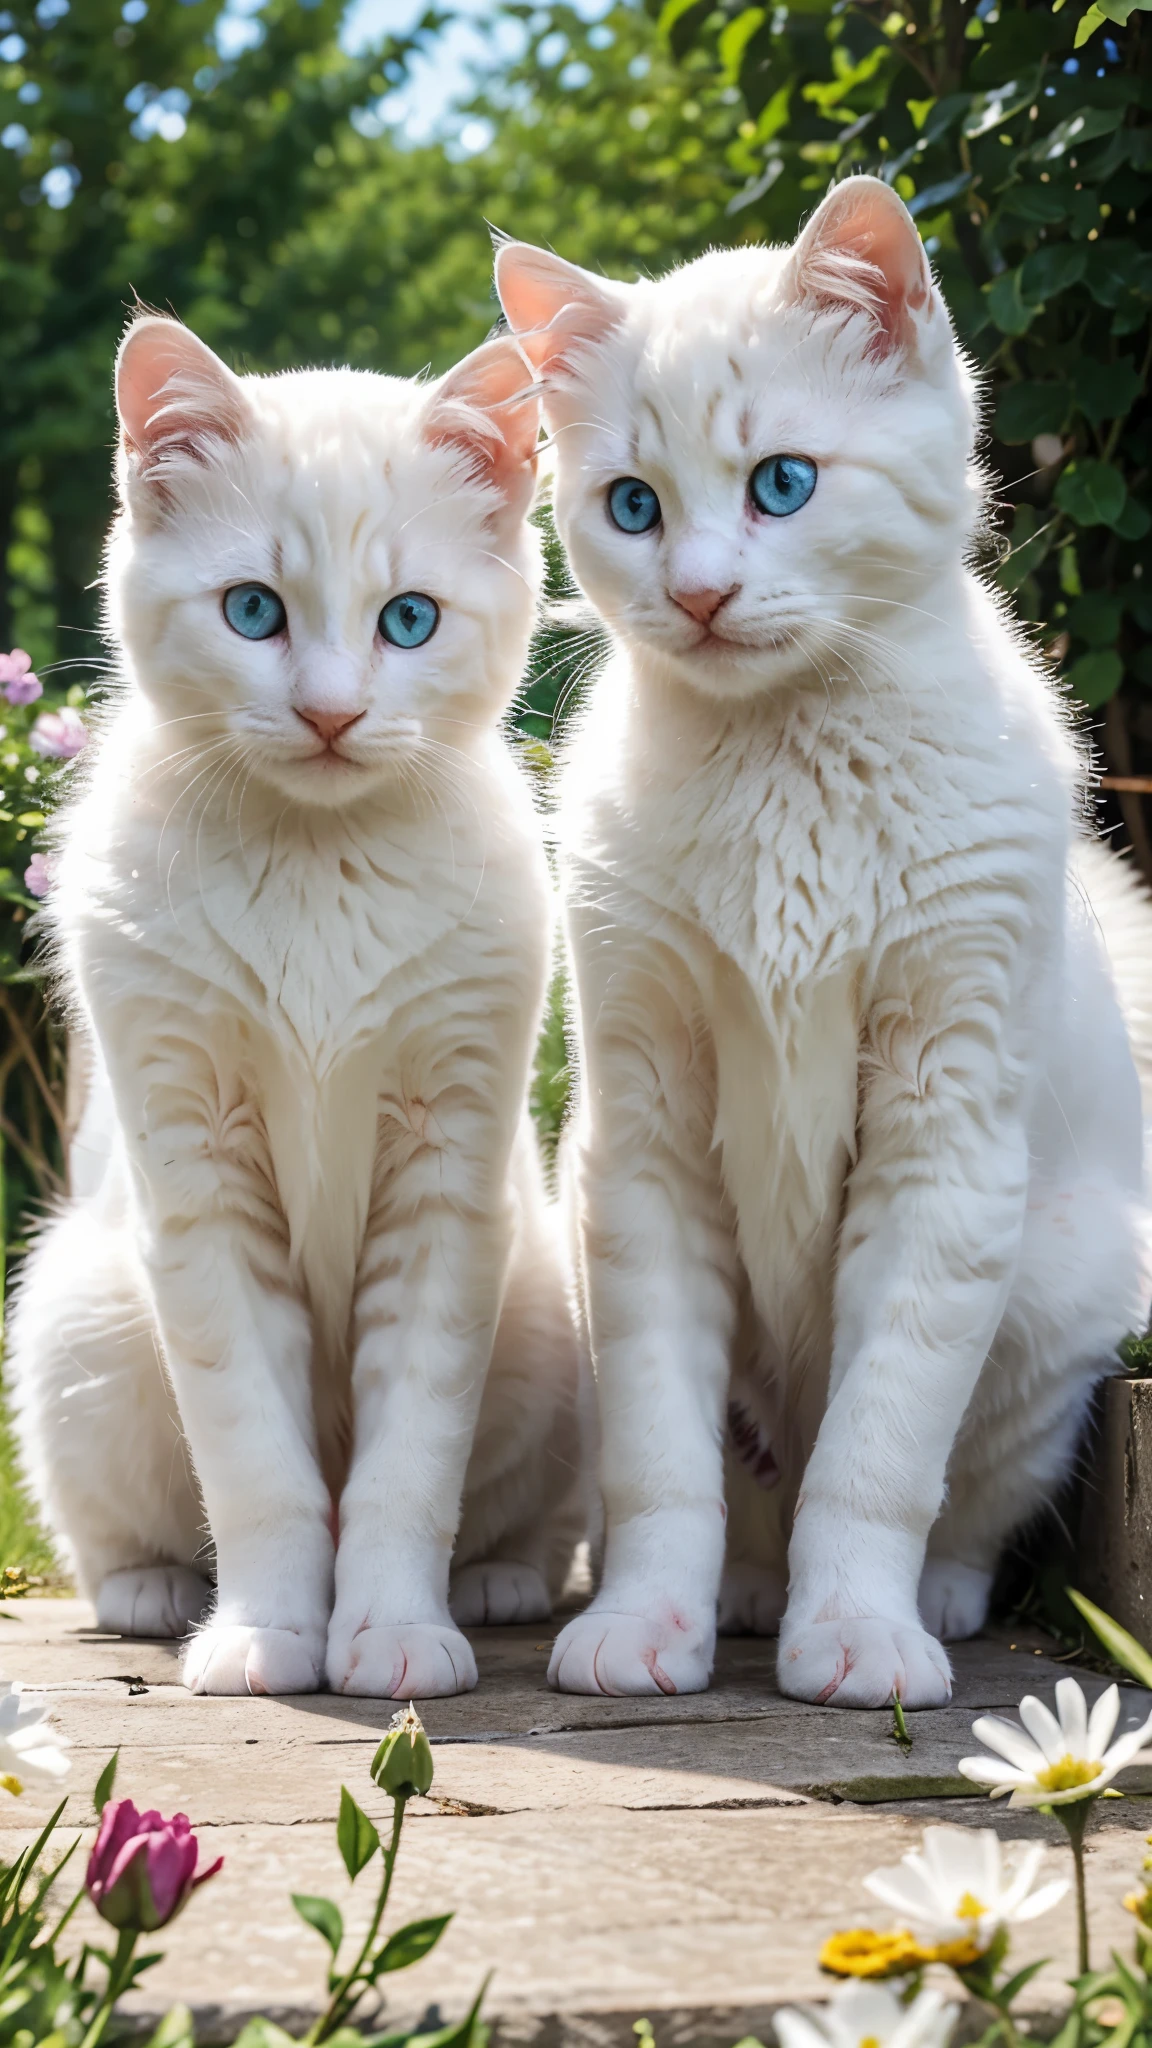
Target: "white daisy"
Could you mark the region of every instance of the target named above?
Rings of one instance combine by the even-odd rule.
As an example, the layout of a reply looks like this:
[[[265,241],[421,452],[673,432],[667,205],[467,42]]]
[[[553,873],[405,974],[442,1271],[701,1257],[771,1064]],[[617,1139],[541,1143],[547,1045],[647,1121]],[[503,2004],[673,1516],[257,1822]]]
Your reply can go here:
[[[922,1943],[939,1946],[968,1941],[983,1954],[1001,1929],[1032,1919],[1054,1907],[1069,1888],[1069,1880],[1056,1879],[1034,1891],[1032,1887],[1046,1852],[1043,1843],[1013,1842],[1002,1846],[993,1829],[974,1830],[948,1824],[926,1827],[920,1848],[906,1854],[898,1865],[876,1870],[865,1879],[866,1890],[894,1911]]]
[[[833,1991],[825,2007],[782,2008],[775,2016],[774,2025],[780,2048],[946,2048],[958,2015],[959,2005],[945,2003],[942,1992],[932,1988],[921,1990],[908,2006],[888,1984],[852,1982]]]
[[[1067,1676],[1059,1681],[1055,1690],[1058,1719],[1038,1698],[1026,1696],[1018,1707],[1023,1728],[992,1715],[974,1721],[973,1732],[996,1755],[962,1758],[958,1768],[968,1778],[989,1788],[993,1797],[1011,1794],[1012,1805],[1040,1806],[1065,1804],[1093,1797],[1104,1791],[1118,1772],[1134,1761],[1152,1727],[1152,1716],[1108,1746],[1120,1713],[1120,1695],[1114,1683],[1101,1695],[1089,1715],[1081,1685]]]
[[[48,1718],[48,1707],[43,1701],[29,1698],[18,1685],[7,1687],[0,1695],[0,1788],[12,1794],[23,1793],[26,1778],[61,1779],[72,1767],[63,1752],[69,1741],[53,1728]]]

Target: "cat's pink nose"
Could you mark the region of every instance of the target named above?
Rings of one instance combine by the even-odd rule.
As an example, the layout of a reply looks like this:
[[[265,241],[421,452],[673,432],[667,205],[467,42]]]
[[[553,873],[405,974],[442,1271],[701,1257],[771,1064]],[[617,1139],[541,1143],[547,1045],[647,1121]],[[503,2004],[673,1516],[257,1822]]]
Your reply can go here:
[[[669,592],[673,602],[702,624],[708,624],[722,605],[735,593],[736,585],[724,590],[709,587],[676,589]]]
[[[328,744],[340,736],[364,716],[364,711],[323,711],[311,709],[302,709],[296,706],[297,715],[315,731]]]

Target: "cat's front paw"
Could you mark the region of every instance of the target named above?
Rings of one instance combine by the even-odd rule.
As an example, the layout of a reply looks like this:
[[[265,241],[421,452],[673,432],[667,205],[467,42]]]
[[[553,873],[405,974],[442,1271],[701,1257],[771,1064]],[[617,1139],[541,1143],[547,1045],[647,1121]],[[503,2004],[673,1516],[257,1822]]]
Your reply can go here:
[[[211,1589],[207,1581],[192,1568],[176,1565],[160,1565],[121,1569],[105,1575],[96,1600],[96,1629],[127,1637],[174,1639],[187,1635],[200,1622],[211,1601]]]
[[[978,1634],[986,1619],[993,1580],[992,1573],[943,1557],[930,1557],[925,1560],[919,1588],[918,1603],[921,1620],[926,1629],[942,1640],[962,1640]]]
[[[320,1633],[212,1622],[193,1637],[184,1655],[183,1682],[193,1693],[220,1695],[282,1695],[317,1691],[320,1685],[323,1667],[323,1639]]]
[[[454,1621],[461,1627],[492,1626],[538,1623],[550,1619],[551,1600],[543,1577],[536,1567],[518,1562],[495,1560],[466,1565],[452,1575],[449,1593],[449,1607]]]
[[[718,1629],[721,1634],[733,1635],[775,1636],[778,1632],[787,1601],[786,1573],[782,1570],[742,1560],[726,1565],[721,1584],[718,1608]]]
[[[951,1674],[947,1656],[938,1642],[920,1628],[877,1617],[852,1617],[799,1626],[783,1624],[776,1675],[782,1693],[813,1703],[860,1708],[883,1708],[896,1696],[907,1709],[946,1706],[951,1696]]]
[[[468,1692],[476,1686],[478,1675],[474,1655],[466,1638],[449,1623],[409,1623],[363,1627],[351,1633],[335,1624],[329,1632],[327,1671],[331,1690],[376,1698],[426,1699]]]
[[[662,1693],[668,1695],[704,1691],[709,1684],[714,1650],[713,1629],[695,1625],[685,1616],[661,1622],[641,1615],[592,1609],[570,1621],[556,1640],[548,1674],[549,1684],[565,1692],[619,1696]]]

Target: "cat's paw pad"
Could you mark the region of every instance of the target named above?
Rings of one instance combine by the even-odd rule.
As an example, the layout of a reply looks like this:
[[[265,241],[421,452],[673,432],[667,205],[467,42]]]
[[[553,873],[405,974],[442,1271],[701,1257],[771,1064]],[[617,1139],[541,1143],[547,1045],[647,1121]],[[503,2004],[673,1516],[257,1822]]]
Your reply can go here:
[[[186,1651],[183,1666],[184,1685],[193,1693],[217,1695],[283,1695],[318,1691],[323,1669],[323,1639],[316,1634],[284,1629],[212,1622],[193,1637]]]
[[[737,1561],[726,1566],[722,1580],[718,1606],[718,1629],[721,1634],[733,1635],[773,1636],[777,1635],[787,1602],[787,1584],[785,1571],[747,1561]]]
[[[448,1604],[453,1619],[460,1627],[501,1626],[542,1622],[550,1619],[551,1601],[543,1576],[536,1567],[524,1563],[496,1560],[465,1565],[452,1575]]]
[[[993,1579],[993,1574],[951,1559],[929,1557],[925,1562],[919,1587],[918,1604],[921,1620],[926,1630],[943,1640],[961,1640],[978,1634],[986,1620]]]
[[[158,1565],[117,1570],[104,1577],[96,1601],[96,1628],[106,1633],[138,1638],[173,1639],[183,1637],[200,1623],[212,1599],[210,1584],[192,1568],[176,1565]]]
[[[349,1635],[343,1629],[330,1631],[327,1661],[328,1680],[333,1691],[378,1698],[426,1699],[468,1692],[476,1686],[478,1675],[474,1655],[466,1638],[449,1623],[406,1623],[362,1628]]]
[[[709,1682],[714,1644],[711,1630],[693,1625],[687,1618],[659,1621],[635,1614],[591,1610],[570,1622],[556,1639],[548,1674],[549,1684],[561,1691],[615,1696],[692,1693],[705,1690]]]
[[[920,1628],[877,1617],[852,1617],[783,1629],[776,1675],[782,1692],[808,1702],[858,1708],[884,1708],[896,1695],[908,1709],[946,1706],[951,1696],[951,1674],[947,1656],[937,1641]]]

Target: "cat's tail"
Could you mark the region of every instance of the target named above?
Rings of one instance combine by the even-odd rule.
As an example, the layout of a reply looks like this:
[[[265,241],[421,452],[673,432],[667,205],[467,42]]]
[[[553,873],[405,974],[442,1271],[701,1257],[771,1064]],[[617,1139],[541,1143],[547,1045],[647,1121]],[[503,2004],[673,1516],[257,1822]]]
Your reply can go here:
[[[1106,946],[1140,1082],[1146,1127],[1152,1130],[1152,896],[1133,865],[1096,841],[1086,841],[1077,848],[1074,862],[1076,878],[1090,904]]]

